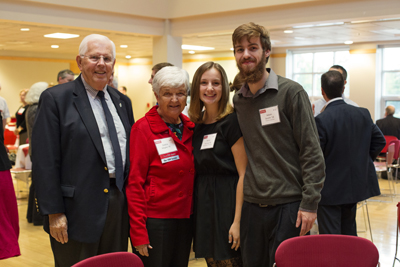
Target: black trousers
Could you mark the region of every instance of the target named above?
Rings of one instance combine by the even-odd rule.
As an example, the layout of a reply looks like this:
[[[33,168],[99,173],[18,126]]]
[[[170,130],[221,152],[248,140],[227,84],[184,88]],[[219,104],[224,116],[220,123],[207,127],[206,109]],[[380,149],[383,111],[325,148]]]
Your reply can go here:
[[[187,267],[188,263],[192,240],[193,230],[193,218],[187,219],[165,219],[147,218],[146,225],[149,237],[150,245],[154,248],[149,250],[149,257],[142,256],[136,251],[134,247],[132,249],[141,259],[143,262],[145,267]]]
[[[257,204],[255,204],[244,201],[242,210],[242,214],[240,228],[241,247],[243,263],[244,267],[256,267],[260,266],[267,267],[272,267],[275,261],[275,252],[280,243],[289,238],[299,236],[301,227],[295,228],[300,202],[287,203],[275,206],[261,207]]]
[[[336,205],[319,205],[317,214],[319,231],[320,234],[337,234],[350,235],[357,236],[356,217],[357,203],[352,204]]]
[[[82,260],[94,256],[112,252],[127,251],[128,247],[129,223],[129,219],[127,211],[127,206],[124,194],[119,191],[115,184],[114,178],[110,184],[109,197],[109,205],[105,224],[103,232],[99,241],[94,243],[84,243],[69,239],[68,243],[62,244],[58,242],[50,235],[50,240],[56,267],[69,267]]]

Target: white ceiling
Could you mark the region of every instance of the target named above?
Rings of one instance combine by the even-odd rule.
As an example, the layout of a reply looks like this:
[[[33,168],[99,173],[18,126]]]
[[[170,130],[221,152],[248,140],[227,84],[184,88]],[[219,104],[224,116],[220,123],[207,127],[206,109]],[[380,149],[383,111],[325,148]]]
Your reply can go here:
[[[51,25],[41,25],[25,22],[24,23],[7,20],[0,20],[0,55],[26,56],[43,55],[50,58],[74,58],[78,51],[78,47],[83,37],[89,34],[94,33],[102,34],[107,36],[116,43],[117,51],[117,58],[124,59],[126,55],[130,55],[134,58],[139,57],[152,57],[152,36],[148,36],[129,33],[114,32],[72,27],[63,27]],[[273,47],[291,47],[325,45],[338,45],[342,44],[346,41],[351,40],[355,44],[360,43],[371,42],[375,43],[382,42],[398,42],[400,45],[400,18],[393,18],[391,19],[380,19],[368,22],[358,23],[345,22],[341,25],[325,26],[312,26],[305,28],[297,28],[289,27],[270,30]],[[232,46],[231,41],[231,32],[221,32],[205,35],[192,35],[188,34],[183,36],[183,44],[207,46],[215,47],[215,51],[229,51]],[[54,32],[78,34],[80,37],[66,40],[47,38],[43,36]],[[49,47],[52,45],[59,45],[59,49],[53,49]],[[31,30],[27,32],[21,31],[20,28],[28,28]],[[291,29],[294,33],[283,33],[287,29]],[[121,44],[128,45],[128,48],[120,48]],[[189,51],[182,51],[185,54]]]

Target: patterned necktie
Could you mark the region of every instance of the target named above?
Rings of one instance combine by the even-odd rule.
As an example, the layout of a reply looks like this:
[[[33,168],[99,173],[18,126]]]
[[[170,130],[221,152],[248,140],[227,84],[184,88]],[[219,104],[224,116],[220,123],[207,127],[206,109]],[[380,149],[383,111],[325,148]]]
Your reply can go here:
[[[123,164],[120,147],[118,140],[118,138],[115,125],[110,111],[105,100],[104,93],[103,91],[99,91],[97,95],[99,96],[106,118],[109,134],[114,152],[115,162],[116,186],[117,184],[118,189],[122,192],[124,183],[124,177]]]

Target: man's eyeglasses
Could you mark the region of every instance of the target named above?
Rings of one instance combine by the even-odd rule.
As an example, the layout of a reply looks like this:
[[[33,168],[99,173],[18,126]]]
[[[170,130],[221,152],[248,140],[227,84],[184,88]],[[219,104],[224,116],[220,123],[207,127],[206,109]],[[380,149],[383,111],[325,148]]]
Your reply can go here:
[[[102,57],[102,60],[103,58],[104,63],[109,64],[107,63],[111,63],[113,62],[113,58],[109,56],[100,56],[92,55],[88,56],[84,55],[81,55],[81,57],[87,57],[90,61],[94,63],[98,63]]]

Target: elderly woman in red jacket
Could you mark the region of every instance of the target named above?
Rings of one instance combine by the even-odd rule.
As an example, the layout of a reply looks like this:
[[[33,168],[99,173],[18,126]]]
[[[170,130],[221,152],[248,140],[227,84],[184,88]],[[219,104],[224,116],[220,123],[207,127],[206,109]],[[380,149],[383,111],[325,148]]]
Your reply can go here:
[[[140,256],[146,267],[174,266],[173,267],[187,266],[190,251],[192,235],[193,190],[194,178],[194,163],[192,151],[192,137],[194,125],[185,115],[181,114],[186,105],[187,92],[189,87],[189,78],[187,72],[177,67],[166,67],[157,72],[152,85],[158,104],[146,113],[145,117],[136,122],[132,128],[130,138],[130,172],[126,188],[126,192],[130,219],[130,234],[133,250]]]

